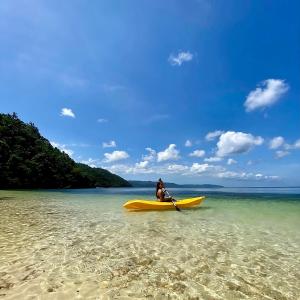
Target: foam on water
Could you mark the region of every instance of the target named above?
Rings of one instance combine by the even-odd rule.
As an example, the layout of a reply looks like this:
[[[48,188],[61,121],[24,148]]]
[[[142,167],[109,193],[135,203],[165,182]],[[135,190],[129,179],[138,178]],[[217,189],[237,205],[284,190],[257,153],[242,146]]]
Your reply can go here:
[[[0,192],[0,298],[11,299],[153,299],[299,299],[300,291],[300,238],[299,234],[300,222],[300,201],[269,196],[265,201],[257,196],[248,198],[240,196],[210,195],[201,207],[179,213],[175,211],[157,212],[127,212],[122,207],[122,203],[129,199],[143,196],[149,199],[149,193],[145,190],[103,190],[51,192]]]

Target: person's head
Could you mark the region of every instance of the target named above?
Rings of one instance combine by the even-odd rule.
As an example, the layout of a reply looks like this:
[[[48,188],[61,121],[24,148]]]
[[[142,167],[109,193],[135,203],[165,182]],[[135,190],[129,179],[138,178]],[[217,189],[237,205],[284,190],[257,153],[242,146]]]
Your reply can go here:
[[[156,197],[157,195],[158,190],[163,188],[164,187],[163,182],[161,179],[161,178],[157,181],[156,188]]]
[[[163,187],[163,185],[162,181],[158,181],[156,185],[156,190],[164,188]]]
[[[164,188],[164,183],[161,178],[159,178],[158,183],[160,184],[161,188]]]

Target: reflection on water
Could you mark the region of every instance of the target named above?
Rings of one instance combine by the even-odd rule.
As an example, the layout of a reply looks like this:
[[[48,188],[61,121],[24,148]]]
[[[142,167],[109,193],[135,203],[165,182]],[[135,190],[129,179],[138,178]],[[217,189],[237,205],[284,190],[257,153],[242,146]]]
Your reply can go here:
[[[0,192],[0,299],[37,299],[37,295],[44,299],[133,299],[137,298],[174,299],[299,299],[300,291],[300,239],[298,231],[300,224],[300,202],[298,198],[272,197],[265,201],[252,195],[231,197],[221,194],[211,194],[200,208],[185,210],[181,213],[174,211],[152,212],[128,212],[122,208],[122,204],[129,199],[142,197],[150,199],[151,190],[120,189],[100,190],[78,190],[42,192]],[[176,190],[176,196],[180,198],[187,194],[198,194],[195,190],[186,190],[181,194]]]

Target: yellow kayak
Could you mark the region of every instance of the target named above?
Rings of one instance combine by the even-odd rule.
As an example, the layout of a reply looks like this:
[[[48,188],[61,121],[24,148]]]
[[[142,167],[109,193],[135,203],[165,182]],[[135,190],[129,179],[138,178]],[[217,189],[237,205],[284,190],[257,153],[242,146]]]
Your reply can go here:
[[[174,209],[174,206],[172,202],[162,202],[158,201],[142,200],[130,200],[123,205],[126,209],[135,210],[161,210]],[[204,201],[205,197],[206,196],[200,196],[202,197],[197,197],[184,199],[176,201],[176,206],[180,208],[187,208],[199,205]]]

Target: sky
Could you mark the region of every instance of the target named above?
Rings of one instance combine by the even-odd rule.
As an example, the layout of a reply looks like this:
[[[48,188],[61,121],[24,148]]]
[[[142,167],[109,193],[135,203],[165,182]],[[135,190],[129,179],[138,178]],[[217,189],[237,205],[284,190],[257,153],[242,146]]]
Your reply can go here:
[[[156,180],[160,177],[167,181],[179,183],[208,183],[229,186],[300,186],[300,180],[300,1],[258,1],[168,0],[162,1],[130,0],[73,1],[1,0],[0,8],[0,113],[16,112],[23,121],[34,123],[43,135],[56,147],[67,153],[77,162],[83,162],[95,167],[104,167],[128,180]]]

